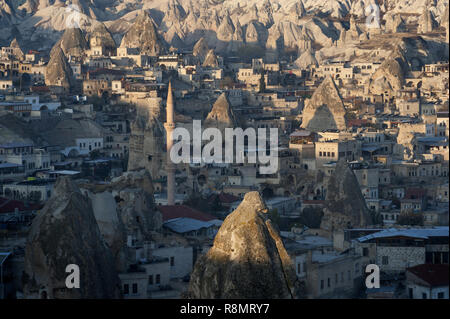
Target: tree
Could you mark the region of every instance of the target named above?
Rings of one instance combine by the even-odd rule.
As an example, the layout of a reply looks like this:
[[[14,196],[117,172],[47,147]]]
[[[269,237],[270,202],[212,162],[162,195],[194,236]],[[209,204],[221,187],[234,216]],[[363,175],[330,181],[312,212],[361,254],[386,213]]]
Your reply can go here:
[[[323,212],[321,208],[315,207],[307,207],[305,208],[304,208],[300,216],[300,223],[310,228],[320,228],[321,221],[323,216]]]

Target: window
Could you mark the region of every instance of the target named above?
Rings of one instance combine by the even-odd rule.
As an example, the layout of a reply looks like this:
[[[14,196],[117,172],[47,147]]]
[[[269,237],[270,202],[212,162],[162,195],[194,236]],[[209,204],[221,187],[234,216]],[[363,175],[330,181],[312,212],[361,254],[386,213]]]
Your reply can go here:
[[[321,280],[320,288],[321,290],[324,289],[324,280]]]
[[[331,281],[329,277],[327,281],[327,286],[330,287],[331,287]]]
[[[296,266],[298,266],[297,272],[300,273],[301,273],[301,264],[300,263]]]
[[[148,282],[149,285],[153,285],[153,275],[149,275]]]
[[[157,274],[156,277],[156,284],[160,284],[160,274]]]
[[[137,294],[138,290],[138,288],[137,283],[133,283],[132,288],[132,292],[133,294]]]
[[[440,299],[444,299],[444,292],[440,292],[437,294],[437,298]]]
[[[125,295],[129,294],[129,285],[128,284],[124,284],[124,293]]]
[[[364,247],[363,250],[363,256],[368,256],[369,252],[368,248],[366,247]]]
[[[170,266],[172,266],[173,268],[174,264],[174,257],[170,257]]]
[[[389,256],[382,256],[382,264],[384,265],[388,265],[389,264],[388,257]]]
[[[339,283],[338,282],[338,275],[336,272],[335,277],[335,284]]]
[[[422,293],[422,299],[427,299],[427,294],[426,293]]]

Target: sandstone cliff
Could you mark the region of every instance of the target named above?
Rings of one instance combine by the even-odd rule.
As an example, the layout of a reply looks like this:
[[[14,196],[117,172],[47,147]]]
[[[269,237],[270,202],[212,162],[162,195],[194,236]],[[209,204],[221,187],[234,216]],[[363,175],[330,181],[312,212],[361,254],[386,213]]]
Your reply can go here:
[[[24,294],[25,298],[120,298],[119,279],[115,270],[113,257],[103,240],[95,218],[90,200],[82,194],[76,185],[67,176],[57,179],[53,195],[33,221],[27,240],[25,253]],[[65,281],[68,274],[65,270],[68,264],[75,264],[79,266],[80,272],[80,289],[66,289]]]
[[[263,299],[270,298],[296,298],[296,276],[293,264],[285,249],[280,237],[267,216],[267,207],[258,192],[251,192],[246,194],[243,201],[234,212],[226,218],[214,240],[214,244],[207,254],[201,257],[197,262],[192,273],[188,294],[190,298],[229,298],[244,299],[259,298]]]

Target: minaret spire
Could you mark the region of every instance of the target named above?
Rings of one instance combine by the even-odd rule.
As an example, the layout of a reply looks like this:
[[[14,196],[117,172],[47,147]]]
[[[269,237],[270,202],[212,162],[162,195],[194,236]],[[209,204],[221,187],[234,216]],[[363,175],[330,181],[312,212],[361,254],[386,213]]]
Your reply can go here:
[[[170,155],[170,151],[172,147],[173,143],[173,131],[175,127],[174,118],[174,103],[173,98],[171,81],[169,81],[167,97],[166,108],[166,123],[164,124],[166,131],[166,146],[167,144],[166,153],[166,159],[167,167],[166,165],[167,175],[167,197],[168,205],[175,205],[175,178],[174,173],[175,169],[171,160]]]

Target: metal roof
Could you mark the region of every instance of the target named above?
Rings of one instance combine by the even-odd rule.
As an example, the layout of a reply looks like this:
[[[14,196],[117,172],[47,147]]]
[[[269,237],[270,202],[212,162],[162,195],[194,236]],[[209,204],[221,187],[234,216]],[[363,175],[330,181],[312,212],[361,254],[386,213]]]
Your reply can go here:
[[[11,254],[10,252],[0,252],[0,267],[4,262]]]
[[[177,218],[169,220],[165,222],[164,221],[164,226],[177,233],[185,233],[190,232],[195,230],[199,230],[203,228],[208,228],[213,226],[217,223],[213,221],[202,221],[186,217],[179,217],[181,218]]]
[[[416,238],[424,239],[428,239],[430,237],[449,237],[449,226],[442,226],[441,227],[425,228],[419,228],[401,229],[391,228],[378,232],[355,239],[360,242],[364,242],[370,240],[370,239],[396,237],[400,236]]]

